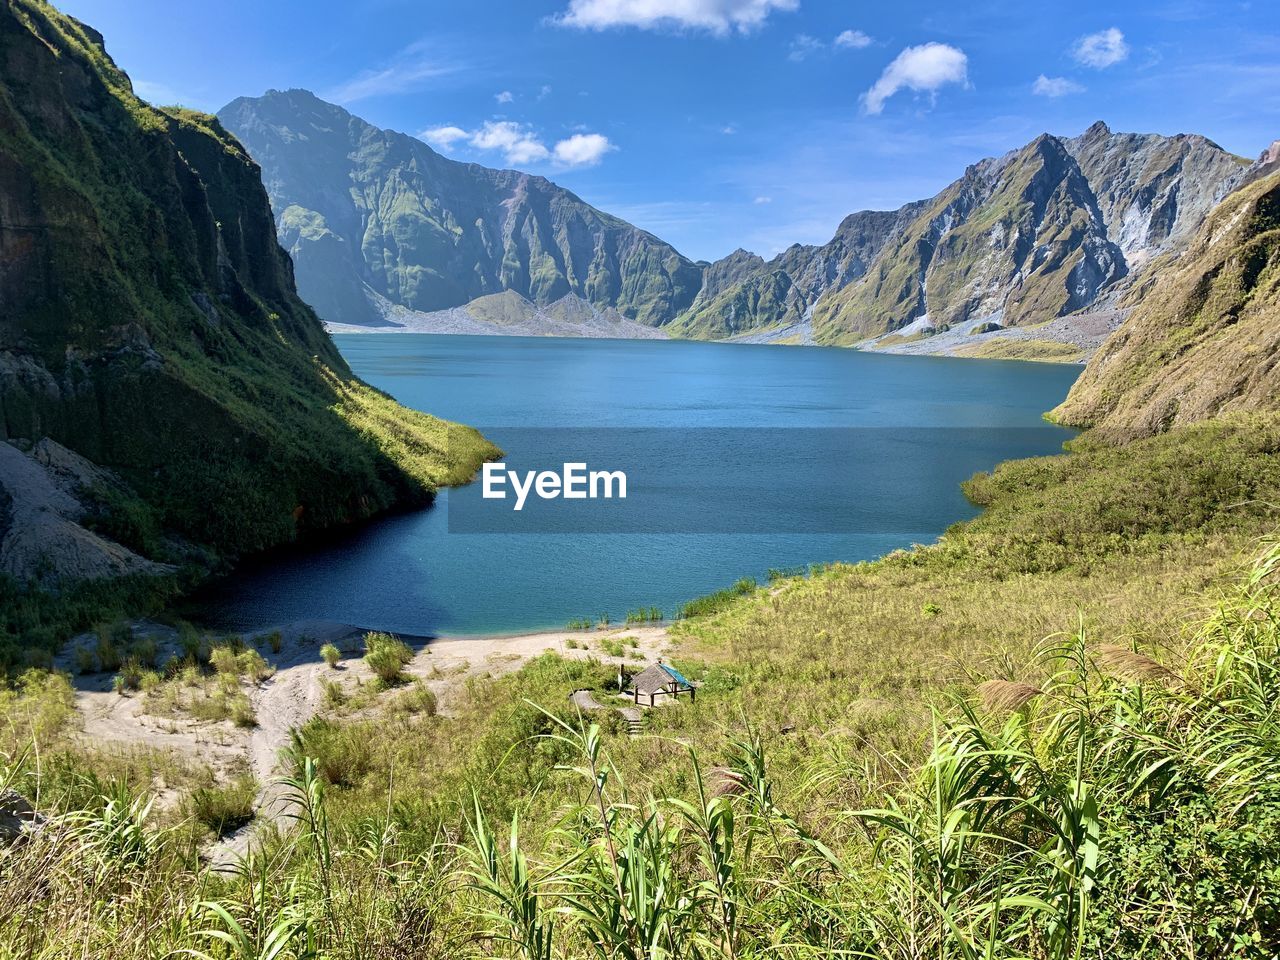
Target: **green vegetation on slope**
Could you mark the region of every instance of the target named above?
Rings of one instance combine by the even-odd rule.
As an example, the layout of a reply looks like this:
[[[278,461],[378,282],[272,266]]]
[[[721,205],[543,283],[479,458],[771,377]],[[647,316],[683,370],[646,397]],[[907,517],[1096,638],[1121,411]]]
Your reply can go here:
[[[146,780],[145,764],[84,786],[42,771],[48,810],[65,810],[24,843],[1,852],[0,941],[16,955],[64,956],[67,944],[125,959],[195,949],[210,957],[259,956],[272,947],[293,957],[745,958],[867,955],[885,957],[1270,957],[1280,928],[1280,734],[1272,703],[1280,691],[1279,552],[1273,549],[1205,619],[1151,638],[1102,644],[1082,629],[980,669],[913,724],[927,734],[899,752],[888,737],[907,713],[901,702],[869,699],[838,728],[813,729],[803,765],[788,758],[784,736],[734,720],[709,751],[669,735],[633,740],[517,698],[603,682],[607,670],[547,657],[474,696],[493,707],[477,737],[430,714],[387,714],[353,727],[315,722],[300,737],[290,792],[297,829],[272,842],[257,868],[216,880],[198,870],[186,821],[160,826],[126,784]],[[54,748],[69,711],[66,686],[29,676],[10,698],[26,721],[14,738],[42,738],[48,772],[87,762]],[[196,789],[190,817],[215,829],[241,814],[234,797]],[[2,772],[31,792],[36,769],[27,760]],[[701,701],[723,696],[729,685],[709,672]]]
[[[963,346],[955,351],[955,355],[976,358],[1021,360],[1047,362],[1072,362],[1081,360],[1082,350],[1073,344],[1050,339],[1028,339],[1008,337],[991,337],[977,344]]]
[[[290,261],[280,248],[258,168],[215,118],[187,110],[158,111],[138,100],[92,30],[35,0],[17,0],[0,9],[0,161],[6,217],[18,230],[6,233],[0,298],[6,305],[0,327],[0,437],[24,449],[46,436],[116,473],[125,483],[119,490],[98,491],[97,528],[147,557],[182,568],[172,583],[152,591],[163,597],[221,561],[400,506],[427,503],[438,484],[463,481],[495,450],[473,433],[403,409],[356,381],[311,310],[296,296]],[[0,589],[9,598],[0,617],[0,648],[53,642],[82,625],[96,600],[101,614],[128,608],[137,591],[70,587],[70,601],[59,608],[40,599],[43,571],[31,571]]]

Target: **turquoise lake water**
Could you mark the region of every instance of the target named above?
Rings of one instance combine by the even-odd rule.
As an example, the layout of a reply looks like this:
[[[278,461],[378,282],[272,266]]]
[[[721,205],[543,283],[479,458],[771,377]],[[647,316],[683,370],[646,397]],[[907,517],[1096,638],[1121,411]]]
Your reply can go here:
[[[357,374],[409,406],[478,427],[503,449],[513,469],[559,469],[565,459],[627,472],[632,485],[626,501],[531,502],[521,514],[481,497],[480,484],[443,493],[431,509],[378,521],[353,534],[259,560],[205,592],[203,613],[215,626],[247,630],[298,618],[321,618],[420,635],[470,635],[562,627],[571,619],[609,614],[616,622],[633,608],[657,606],[669,614],[684,602],[744,578],[830,561],[858,561],[935,538],[949,525],[976,513],[960,492],[959,481],[1004,459],[1057,452],[1070,432],[1044,425],[1041,413],[1059,403],[1080,371],[1077,366],[881,355],[846,350],[662,341],[625,341],[342,334],[335,340]]]

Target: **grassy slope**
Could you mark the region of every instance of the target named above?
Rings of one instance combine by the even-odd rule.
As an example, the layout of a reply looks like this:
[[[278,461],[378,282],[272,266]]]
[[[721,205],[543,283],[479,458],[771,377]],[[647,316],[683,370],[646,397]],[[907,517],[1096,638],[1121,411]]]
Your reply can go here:
[[[1275,321],[1280,304],[1280,175],[1274,175],[1237,191],[1212,213],[1184,256],[1158,269],[1134,295],[1138,303],[1127,321],[1106,343],[1054,415],[1061,422],[1090,427],[1120,440],[1143,436],[1225,411],[1275,407],[1278,390],[1275,358],[1280,351],[1280,328]]]

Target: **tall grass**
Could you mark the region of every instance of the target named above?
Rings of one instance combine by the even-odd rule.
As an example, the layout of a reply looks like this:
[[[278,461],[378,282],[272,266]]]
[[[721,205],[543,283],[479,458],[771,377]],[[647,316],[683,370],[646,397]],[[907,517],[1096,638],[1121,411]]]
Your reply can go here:
[[[686,790],[637,790],[612,753],[627,744],[564,709],[514,705],[528,744],[557,770],[536,789],[556,791],[554,818],[526,803],[494,820],[499,800],[476,770],[459,818],[426,828],[392,778],[380,808],[334,816],[341,785],[308,752],[321,746],[315,728],[298,741],[293,775],[280,786],[291,799],[289,820],[235,874],[218,878],[199,868],[175,828],[158,827],[147,797],[122,793],[91,797],[78,809],[55,815],[25,842],[0,850],[0,946],[16,956],[208,957],[515,957],[542,960],[680,960],[839,957],[930,958],[1273,957],[1280,948],[1280,675],[1280,548],[1272,548],[1195,628],[1194,642],[1155,657],[1156,644],[1099,644],[1084,626],[1046,641],[1025,661],[1011,661],[955,690],[933,710],[930,748],[922,763],[886,755],[876,767],[832,748],[815,752],[804,789],[856,801],[818,816],[782,802],[765,736],[726,736],[712,758],[678,742],[653,741],[683,757]]]

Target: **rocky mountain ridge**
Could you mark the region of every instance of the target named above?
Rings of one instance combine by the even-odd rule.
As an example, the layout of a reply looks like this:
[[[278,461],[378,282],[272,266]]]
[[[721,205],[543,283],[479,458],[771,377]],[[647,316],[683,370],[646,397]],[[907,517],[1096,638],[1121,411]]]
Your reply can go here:
[[[1053,417],[1064,424],[1093,428],[1093,434],[1121,442],[1159,433],[1185,423],[1254,410],[1276,410],[1280,404],[1280,174],[1271,172],[1280,153],[1265,154],[1251,171],[1260,174],[1218,206],[1191,239],[1183,256],[1158,265],[1127,298],[1132,311],[1123,326],[1102,346]]]
[[[1038,325],[1096,307],[1109,317],[1135,277],[1161,256],[1181,249],[1217,202],[1244,182],[1249,166],[1202,136],[1114,133],[1101,121],[1074,138],[1044,134],[1019,150],[977,162],[939,195],[893,210],[849,214],[826,245],[794,245],[768,261],[742,249],[712,263],[690,261],[661,240],[595,209],[543,178],[448,160],[416,139],[377,128],[303,91],[271,92],[260,98],[240,98],[219,113],[263,165],[283,243],[295,258],[301,291],[326,319],[354,325],[382,323],[377,297],[422,314],[456,307],[506,289],[541,307],[571,295],[673,336],[846,344],[875,349],[930,350],[912,345],[951,328],[974,338],[947,350],[962,353],[1015,328],[1034,341]],[[1086,354],[1098,341],[1091,331],[1073,341]]]

